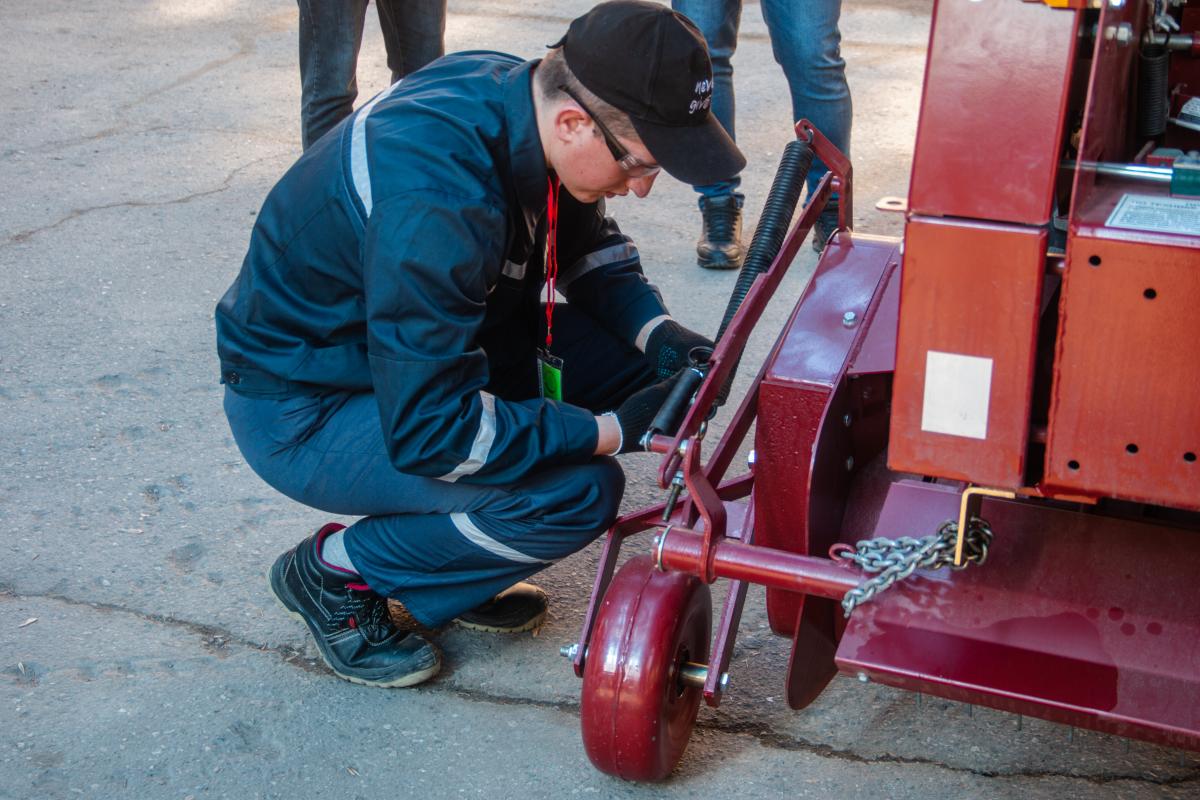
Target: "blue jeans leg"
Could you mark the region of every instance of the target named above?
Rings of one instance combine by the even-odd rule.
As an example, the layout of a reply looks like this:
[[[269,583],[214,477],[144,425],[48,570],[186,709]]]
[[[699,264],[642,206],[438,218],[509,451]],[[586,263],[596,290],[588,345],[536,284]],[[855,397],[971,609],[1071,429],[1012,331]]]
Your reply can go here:
[[[742,5],[741,0],[672,0],[672,9],[690,18],[701,32],[707,43],[712,64],[714,85],[712,111],[731,137],[735,137],[735,97],[733,85],[733,69],[731,60],[736,50]],[[695,187],[702,197],[713,197],[734,194],[740,207],[743,197],[737,190],[740,184],[740,176],[735,175],[717,183]]]
[[[387,53],[387,60],[393,83],[440,57],[444,54],[444,36],[447,0],[375,0],[381,29]]]
[[[301,106],[302,145],[307,149],[352,112],[357,93],[356,68],[363,31],[367,0],[297,0],[299,9],[299,55],[302,93]]]
[[[299,9],[299,54],[302,90],[301,112],[302,144],[306,150],[327,132],[352,113],[357,94],[356,68],[364,29],[367,0],[297,0]],[[393,83],[444,54],[446,0],[375,0]]]
[[[782,67],[790,89],[794,119],[807,118],[842,152],[849,155],[852,114],[851,96],[845,74],[845,63],[840,54],[841,35],[838,25],[842,0],[762,0],[762,12],[769,30],[775,59]],[[827,169],[818,158],[809,174],[807,183],[811,192]]]

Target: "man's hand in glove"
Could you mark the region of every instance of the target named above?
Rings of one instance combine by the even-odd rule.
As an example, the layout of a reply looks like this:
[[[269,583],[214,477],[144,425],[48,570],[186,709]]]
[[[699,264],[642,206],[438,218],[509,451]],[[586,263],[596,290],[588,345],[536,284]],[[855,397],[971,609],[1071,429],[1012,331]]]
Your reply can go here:
[[[668,395],[673,384],[673,380],[665,380],[642,389],[627,398],[616,411],[597,418],[600,426],[600,443],[597,449],[598,453],[613,455],[641,450],[640,440],[652,422],[659,409]],[[619,431],[619,442],[614,435],[606,436],[606,426],[612,426],[614,420]]]
[[[672,319],[666,319],[652,330],[646,342],[645,354],[650,365],[660,380],[668,379],[678,373],[681,368],[689,366],[688,355],[694,347],[705,347],[711,352],[715,344],[705,337],[680,325]]]

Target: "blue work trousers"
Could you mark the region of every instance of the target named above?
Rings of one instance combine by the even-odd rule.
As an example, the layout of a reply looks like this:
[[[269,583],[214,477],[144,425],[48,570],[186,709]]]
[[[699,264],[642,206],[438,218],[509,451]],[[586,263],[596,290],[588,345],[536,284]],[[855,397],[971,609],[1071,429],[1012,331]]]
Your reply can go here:
[[[357,94],[356,68],[364,29],[367,0],[297,0],[299,9],[299,53],[302,93],[301,108],[302,143],[305,150],[351,113]],[[443,55],[446,0],[375,0],[393,83]]]
[[[226,388],[225,409],[235,440],[250,466],[267,483],[298,502],[330,513],[364,516],[347,530],[345,542],[351,561],[373,591],[399,599],[421,623],[434,628],[479,605],[511,585],[587,545],[610,526],[617,515],[625,476],[615,458],[598,456],[583,464],[548,468],[507,486],[482,486],[405,474],[396,470],[387,454],[374,393],[333,391],[281,399],[245,396]],[[564,400],[598,412],[614,409],[628,395],[655,380],[641,353],[615,339],[568,305],[557,306],[554,321],[554,353],[564,359]],[[488,355],[492,379],[486,390],[504,399],[521,400],[538,395],[533,337],[511,327],[493,334],[494,341],[481,343]]]
[[[793,121],[806,117],[844,153],[849,154],[852,107],[851,97],[845,74],[845,63],[840,54],[841,35],[838,25],[842,0],[761,0],[761,10],[768,29],[775,59],[782,68],[790,90]],[[693,20],[708,42],[714,75],[713,112],[731,136],[735,136],[735,105],[732,58],[736,49],[743,0],[672,0],[672,8]],[[741,206],[740,176],[732,176],[727,180],[695,188],[702,196],[711,197],[733,194]],[[827,169],[819,158],[814,163],[806,181],[811,192]]]

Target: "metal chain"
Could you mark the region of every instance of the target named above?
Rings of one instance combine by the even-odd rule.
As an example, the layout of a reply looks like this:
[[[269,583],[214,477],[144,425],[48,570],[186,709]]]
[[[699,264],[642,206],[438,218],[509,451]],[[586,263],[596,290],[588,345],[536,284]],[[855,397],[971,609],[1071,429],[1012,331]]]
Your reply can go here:
[[[948,520],[941,525],[936,534],[921,538],[903,537],[896,539],[879,538],[859,541],[854,547],[838,546],[839,551],[833,555],[838,560],[853,561],[865,571],[878,574],[847,592],[842,601],[845,617],[849,618],[854,609],[912,574],[917,568],[936,569],[948,566],[960,570],[970,563],[982,565],[986,560],[993,533],[988,523],[981,518],[971,517],[963,544],[963,565],[955,567],[954,562],[958,525],[956,520]]]

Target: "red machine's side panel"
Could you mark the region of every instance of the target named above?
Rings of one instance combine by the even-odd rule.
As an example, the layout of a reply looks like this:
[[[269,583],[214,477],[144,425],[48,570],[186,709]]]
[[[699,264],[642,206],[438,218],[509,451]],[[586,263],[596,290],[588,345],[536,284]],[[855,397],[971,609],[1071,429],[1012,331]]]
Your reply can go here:
[[[1054,391],[1051,406],[1045,483],[1053,490],[1109,496],[1200,511],[1200,335],[1200,247],[1173,247],[1082,236],[1072,238],[1064,284]]]
[[[936,216],[952,216],[1039,225],[1049,221],[1075,44],[1077,12],[1028,2],[974,2],[970,0],[940,0],[935,8],[908,206],[913,213]]]
[[[1015,489],[1022,485],[1029,428],[1029,410],[1034,370],[1036,332],[1047,236],[1042,229],[913,218],[907,224],[888,466],[892,469]]]

